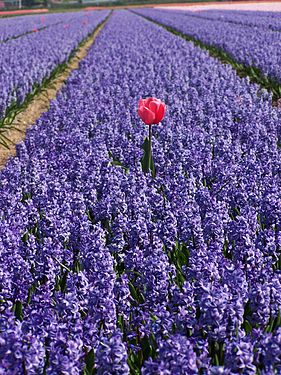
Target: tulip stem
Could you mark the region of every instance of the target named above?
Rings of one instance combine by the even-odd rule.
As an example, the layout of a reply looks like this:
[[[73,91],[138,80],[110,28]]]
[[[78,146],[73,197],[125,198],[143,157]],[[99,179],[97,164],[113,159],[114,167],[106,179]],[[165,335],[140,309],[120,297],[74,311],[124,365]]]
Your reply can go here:
[[[149,164],[149,169],[151,169],[152,159],[152,125],[149,125],[149,162],[148,166]]]
[[[149,136],[145,138],[145,140],[143,146],[144,153],[142,158],[141,161],[142,169],[144,173],[148,173],[151,172],[153,179],[155,176],[155,171],[153,159],[152,150],[152,125],[149,125]]]

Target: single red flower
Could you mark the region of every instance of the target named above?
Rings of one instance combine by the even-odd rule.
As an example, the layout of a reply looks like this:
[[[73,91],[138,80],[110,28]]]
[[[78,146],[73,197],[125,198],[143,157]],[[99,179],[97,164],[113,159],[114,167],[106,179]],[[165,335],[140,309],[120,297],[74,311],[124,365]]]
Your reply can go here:
[[[162,121],[165,115],[166,110],[166,106],[164,102],[163,102],[159,99],[152,97],[144,99],[140,99],[138,105],[138,114],[142,120],[146,125],[158,124],[161,120]]]

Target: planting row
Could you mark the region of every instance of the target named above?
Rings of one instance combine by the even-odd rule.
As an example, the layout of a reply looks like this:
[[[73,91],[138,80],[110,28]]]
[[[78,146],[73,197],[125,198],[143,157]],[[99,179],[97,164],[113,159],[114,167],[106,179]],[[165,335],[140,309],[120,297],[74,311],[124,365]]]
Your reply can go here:
[[[109,11],[101,11],[99,12],[90,12],[85,15],[81,15],[81,13],[76,13],[71,16],[71,22],[58,24],[35,33],[29,34],[0,45],[0,85],[1,89],[0,106],[0,119],[4,117],[7,110],[12,106],[17,106],[23,102],[28,94],[32,93],[35,86],[41,85],[43,81],[51,75],[55,69],[68,60],[75,49],[105,18],[109,13]],[[69,15],[66,19],[70,20]]]
[[[25,34],[29,32],[34,32],[56,24],[64,22],[65,23],[69,22],[74,16],[75,19],[75,14],[71,13],[64,14],[40,15],[27,16],[1,19],[0,22],[0,42],[6,42],[10,39],[16,38]],[[82,14],[79,15],[82,17]]]
[[[113,12],[80,67],[72,75],[59,97],[28,133],[25,142],[18,146],[16,158],[11,159],[0,175],[0,282],[1,320],[0,373],[11,374],[118,374],[238,374],[274,374],[280,371],[281,330],[280,325],[281,292],[280,223],[281,197],[280,112],[272,108],[270,96],[237,76],[231,68],[220,64],[200,49],[143,18],[126,11]],[[153,128],[153,148],[156,178],[142,172],[141,163],[143,141],[148,129],[137,116],[136,109],[139,97],[155,96],[165,101],[168,109],[164,121]]]
[[[265,15],[260,14],[264,12],[247,12],[219,10],[206,10],[208,11],[196,12],[176,12],[182,15],[185,14],[189,16],[192,16],[209,20],[220,21],[237,24],[243,26],[248,25],[246,26],[256,27],[264,29],[270,29],[276,31],[281,31],[281,19],[279,13],[279,17],[272,17],[272,14],[267,14],[265,11]]]
[[[258,68],[265,77],[269,77],[281,83],[280,60],[280,36],[279,32],[257,28],[245,25],[237,25],[228,22],[211,20],[192,16],[182,13],[170,11],[151,9],[138,9],[137,12],[167,26],[171,27],[180,32],[198,40],[209,46],[212,46],[226,52],[239,63],[252,67]]]

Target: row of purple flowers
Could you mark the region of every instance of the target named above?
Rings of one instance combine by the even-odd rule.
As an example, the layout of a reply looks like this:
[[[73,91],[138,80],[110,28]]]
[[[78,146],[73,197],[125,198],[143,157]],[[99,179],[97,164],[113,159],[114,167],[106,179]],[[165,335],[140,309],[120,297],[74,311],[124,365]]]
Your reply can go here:
[[[173,13],[177,13],[180,15],[186,15],[209,20],[220,21],[245,26],[250,26],[254,28],[259,28],[267,30],[281,31],[281,20],[280,13],[272,12],[250,11],[240,11],[218,10],[208,10],[204,11],[197,12],[185,11],[173,11]]]
[[[281,62],[280,41],[280,33],[272,30],[247,25],[237,24],[195,16],[177,12],[154,9],[138,9],[137,12],[167,26],[171,27],[182,33],[197,39],[209,46],[213,46],[226,52],[236,61],[249,67],[254,67],[259,69],[263,75],[281,83],[280,60]]]
[[[66,17],[66,22],[57,24],[40,31],[31,33],[16,39],[11,40],[6,43],[0,44],[0,86],[1,90],[0,103],[0,119],[4,116],[8,108],[14,104],[19,105],[25,100],[26,96],[32,92],[35,85],[41,85],[44,79],[48,78],[57,66],[67,61],[79,43],[89,35],[105,18],[109,14],[108,10],[97,12],[89,12],[86,14],[79,12]],[[62,20],[62,16],[58,17]]]
[[[0,43],[8,42],[11,39],[19,37],[29,32],[35,32],[35,30],[40,30],[47,27],[60,23],[65,23],[70,22],[74,15],[73,13],[68,13],[64,14],[58,13],[59,14],[39,15],[34,15],[18,17],[4,18],[0,19]]]

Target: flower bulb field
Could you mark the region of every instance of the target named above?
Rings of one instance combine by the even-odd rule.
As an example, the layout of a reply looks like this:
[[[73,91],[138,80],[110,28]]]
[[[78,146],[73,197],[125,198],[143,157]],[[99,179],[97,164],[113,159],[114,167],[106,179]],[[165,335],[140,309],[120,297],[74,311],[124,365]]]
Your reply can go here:
[[[227,52],[240,64],[258,69],[265,79],[269,77],[278,85],[281,80],[281,15],[258,12],[243,12],[213,11],[197,13],[140,8],[132,10],[108,10],[58,14],[19,17],[0,20],[1,118],[5,118],[11,107],[21,106],[34,88],[49,78],[58,65],[68,60],[80,43],[99,26],[104,24],[77,69],[73,71],[55,99],[29,130],[0,173],[0,375],[103,375],[190,375],[233,375],[281,375],[281,112],[270,91],[255,83],[246,74],[242,77],[235,69],[196,44],[183,38],[183,34]]]

